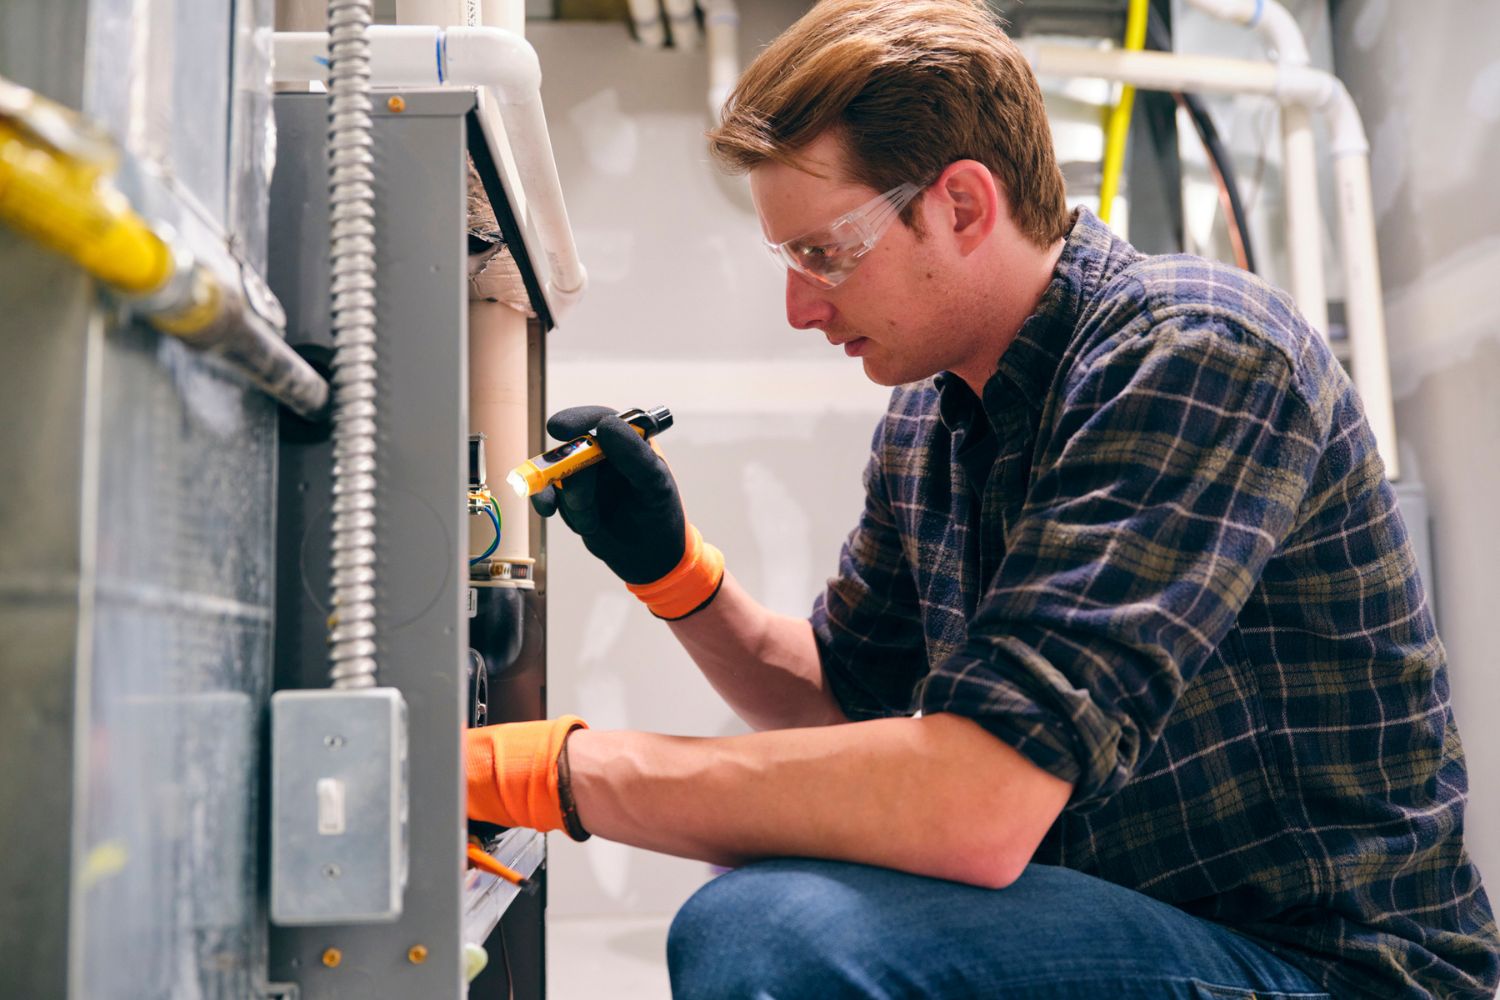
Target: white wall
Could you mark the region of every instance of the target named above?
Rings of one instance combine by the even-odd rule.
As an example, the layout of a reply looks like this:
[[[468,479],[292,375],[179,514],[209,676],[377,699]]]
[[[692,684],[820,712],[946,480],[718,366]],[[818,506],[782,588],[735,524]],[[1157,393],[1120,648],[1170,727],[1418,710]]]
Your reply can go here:
[[[783,313],[783,276],[765,252],[744,179],[721,176],[709,162],[702,133],[710,126],[704,53],[640,50],[623,24],[530,22],[526,30],[543,63],[543,95],[566,196],[592,286],[586,298],[548,340],[548,411],[585,402],[623,407],[668,404],[678,421],[660,440],[679,481],[690,518],[725,552],[728,565],[748,590],[777,611],[804,616],[836,563],[840,543],[858,515],[868,441],[888,395],[816,332],[791,330]],[[745,731],[670,636],[564,526],[549,530],[549,710],[582,714],[594,726],[708,736]],[[707,866],[600,841],[580,845],[552,837],[549,910],[555,917],[615,913],[670,914],[708,875]],[[743,62],[806,9],[805,2],[743,2]]]
[[[1490,0],[1455,0],[1433,5],[1371,0],[1342,0],[1333,5],[1336,65],[1361,110],[1372,145],[1372,174],[1403,469],[1424,483],[1431,505],[1434,577],[1426,582],[1436,604],[1439,630],[1448,652],[1453,701],[1469,764],[1471,795],[1466,840],[1495,901],[1500,898],[1500,703],[1495,624],[1500,595],[1500,536],[1494,511],[1500,491],[1500,300],[1495,293],[1500,274],[1500,197],[1494,180],[1500,147],[1500,5]]]

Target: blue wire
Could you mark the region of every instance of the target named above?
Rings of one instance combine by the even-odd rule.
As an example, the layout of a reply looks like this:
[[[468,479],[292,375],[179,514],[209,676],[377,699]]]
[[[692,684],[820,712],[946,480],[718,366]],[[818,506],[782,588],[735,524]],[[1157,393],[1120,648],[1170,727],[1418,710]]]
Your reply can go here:
[[[474,565],[488,558],[498,547],[500,540],[500,525],[498,517],[489,506],[484,506],[483,510],[489,517],[494,527],[495,535],[488,548],[480,555],[470,559],[469,565]]]

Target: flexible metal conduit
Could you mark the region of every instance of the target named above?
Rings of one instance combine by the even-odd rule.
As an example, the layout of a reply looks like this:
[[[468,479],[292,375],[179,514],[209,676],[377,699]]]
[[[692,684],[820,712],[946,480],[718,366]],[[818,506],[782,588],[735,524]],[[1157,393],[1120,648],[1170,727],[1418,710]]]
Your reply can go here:
[[[330,674],[334,688],[373,688],[377,671],[375,615],[375,530],[377,418],[374,207],[369,28],[373,17],[372,0],[330,0],[328,10],[329,70],[330,222],[330,269],[333,346],[333,488],[331,561]]]

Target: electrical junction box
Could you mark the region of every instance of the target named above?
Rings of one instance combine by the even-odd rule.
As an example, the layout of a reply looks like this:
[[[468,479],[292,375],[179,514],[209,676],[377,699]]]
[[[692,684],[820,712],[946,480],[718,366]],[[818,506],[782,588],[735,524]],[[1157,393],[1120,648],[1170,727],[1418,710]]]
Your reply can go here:
[[[339,690],[285,690],[271,698],[271,920],[282,926],[384,922],[400,918],[407,877],[408,841],[407,716],[404,698],[395,687]]]

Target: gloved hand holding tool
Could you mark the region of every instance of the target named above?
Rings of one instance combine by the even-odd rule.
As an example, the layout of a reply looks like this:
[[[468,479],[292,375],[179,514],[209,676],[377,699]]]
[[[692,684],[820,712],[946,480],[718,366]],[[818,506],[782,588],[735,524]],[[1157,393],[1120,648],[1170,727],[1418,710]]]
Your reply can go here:
[[[699,531],[687,521],[675,481],[665,461],[643,435],[671,422],[671,414],[662,407],[644,414],[635,410],[620,414],[601,406],[584,406],[562,410],[547,421],[548,434],[567,443],[547,455],[564,451],[577,439],[592,440],[607,458],[533,492],[532,505],[544,517],[560,511],[563,521],[581,537],[587,549],[603,561],[656,616],[668,620],[682,619],[710,603],[723,583],[723,553],[703,541]],[[547,473],[536,474],[534,465],[529,480],[536,485]]]

